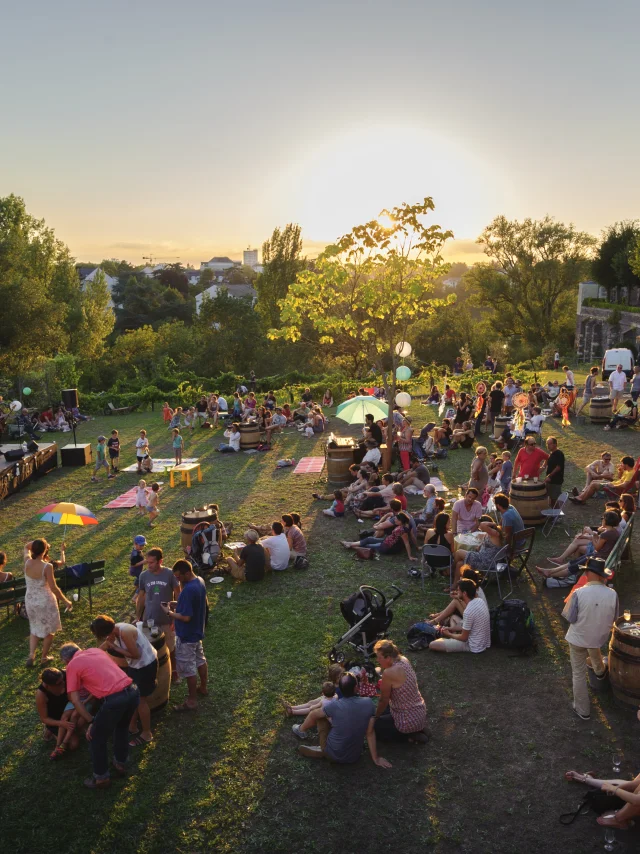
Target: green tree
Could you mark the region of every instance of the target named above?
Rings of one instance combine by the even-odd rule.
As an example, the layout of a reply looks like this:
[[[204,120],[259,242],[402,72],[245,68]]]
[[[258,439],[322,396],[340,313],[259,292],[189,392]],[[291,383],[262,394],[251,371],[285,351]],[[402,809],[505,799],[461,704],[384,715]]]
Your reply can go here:
[[[115,322],[115,317],[111,301],[111,296],[104,272],[100,269],[91,281],[87,281],[77,295],[67,317],[67,324],[69,328],[69,349],[71,353],[89,359],[99,358],[103,354],[106,337],[112,332]]]
[[[180,263],[166,264],[163,269],[160,269],[154,272],[154,278],[165,287],[173,288],[185,298],[189,297],[189,285],[187,276],[184,269]]]
[[[562,340],[572,333],[575,320],[575,303],[578,283],[589,271],[589,256],[596,241],[592,236],[546,217],[540,221],[527,219],[522,222],[511,221],[500,215],[484,230],[478,241],[492,262],[475,264],[464,277],[465,287],[475,290],[474,299],[479,305],[490,310],[491,321],[503,336],[520,335],[537,354],[545,343]]]
[[[69,338],[66,320],[70,305],[74,304],[80,291],[80,282],[68,249],[43,222],[28,214],[23,200],[14,195],[0,199],[0,304],[4,307],[3,321],[0,325],[0,370],[10,374],[24,373],[37,363],[41,357],[66,352]]]
[[[302,257],[301,226],[289,223],[283,230],[275,228],[270,239],[264,242],[262,247],[263,271],[256,279],[255,286],[258,295],[257,309],[268,327],[280,327],[280,302],[286,298],[290,286],[296,281],[296,276],[306,267],[306,261]]]
[[[135,268],[131,263],[125,260],[111,259],[103,259],[99,265],[106,275],[117,278],[134,272]]]
[[[165,286],[159,279],[132,275],[122,287],[119,280],[118,287],[114,289],[114,301],[116,305],[116,330],[121,331],[139,328],[149,324],[155,328],[170,318],[188,323],[192,321],[195,310],[195,298],[190,295],[186,298],[174,288]]]
[[[213,299],[207,295],[203,298],[194,328],[200,343],[199,363],[205,375],[214,376],[224,371],[246,371],[254,367],[255,355],[264,339],[259,317],[254,309],[251,296],[237,298],[230,295],[222,285]]]
[[[434,209],[433,199],[427,197],[417,205],[403,204],[381,214],[379,219],[357,227],[325,250],[316,261],[315,269],[301,272],[280,304],[282,329],[271,328],[270,337],[297,341],[312,334],[324,351],[335,356],[347,356],[366,361],[382,375],[388,400],[393,403],[396,392],[395,372],[400,360],[396,352],[397,345],[410,337],[417,321],[442,306],[454,301],[455,296],[436,300],[433,295],[438,277],[446,271],[440,253],[443,244],[452,234],[436,225],[427,225],[425,219]],[[390,417],[387,442],[389,453],[392,445],[393,421]]]
[[[605,230],[591,266],[591,273],[595,281],[607,290],[607,299],[614,302],[618,300],[619,289],[623,287],[627,289],[628,298],[632,296],[632,289],[640,289],[640,271],[634,272],[633,265],[633,257],[637,243],[640,239],[640,223],[636,221],[624,221],[613,224]]]

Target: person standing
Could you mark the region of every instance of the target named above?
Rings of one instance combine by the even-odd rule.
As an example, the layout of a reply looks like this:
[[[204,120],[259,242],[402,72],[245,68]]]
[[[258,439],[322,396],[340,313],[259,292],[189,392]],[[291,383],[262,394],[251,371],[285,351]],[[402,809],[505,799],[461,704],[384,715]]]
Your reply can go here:
[[[105,443],[107,439],[102,435],[98,437],[96,449],[96,460],[93,475],[90,480],[93,482],[97,482],[97,475],[100,469],[103,467],[108,471],[108,479],[112,479],[116,476],[110,472],[109,464],[106,459],[106,447]]]
[[[562,369],[565,374],[565,381],[564,385],[566,386],[567,390],[572,390],[575,386],[575,379],[573,373],[566,364]]]
[[[145,557],[147,569],[140,573],[138,584],[139,589],[136,601],[136,619],[146,621],[150,619],[164,632],[166,644],[170,654],[173,682],[177,679],[174,672],[176,668],[175,649],[175,634],[172,619],[166,615],[161,603],[175,600],[176,592],[179,588],[179,582],[170,568],[162,565],[163,555],[162,549],[156,547],[149,550]]]
[[[590,405],[590,402],[593,396],[597,379],[598,368],[594,366],[591,368],[589,373],[586,378],[581,406],[575,415],[580,415],[586,406]]]
[[[75,644],[65,644],[60,651],[61,658],[65,659],[69,645],[76,650],[66,668],[67,693],[78,714],[89,724],[86,735],[89,742],[93,771],[92,776],[84,780],[84,786],[93,789],[102,789],[110,786],[110,777],[107,747],[109,736],[113,734],[114,761],[113,766],[118,776],[126,776],[125,766],[129,749],[129,723],[139,704],[140,694],[132,680],[104,650],[95,648],[78,651]],[[80,693],[83,688],[102,703],[96,715],[92,716],[81,700]]]
[[[560,355],[558,351],[556,351],[554,355],[554,370],[558,370],[559,369],[560,361]]]
[[[184,441],[179,428],[174,428],[172,432],[173,435],[172,444],[174,452],[176,465],[180,465],[182,462],[182,453],[183,449]]]
[[[640,366],[636,365],[634,368],[631,387],[631,396],[634,403],[637,403],[640,396]]]
[[[612,414],[615,415],[620,403],[623,398],[627,382],[627,378],[621,364],[618,364],[615,371],[611,373],[609,377],[610,395],[612,403]]]
[[[602,645],[607,641],[613,624],[618,615],[619,607],[618,595],[614,590],[606,586],[606,582],[612,575],[611,571],[605,568],[605,559],[592,557],[586,563],[587,584],[572,593],[561,615],[571,624],[564,639],[569,643],[573,685],[573,711],[583,720],[590,720],[590,704],[587,683],[587,657],[589,657],[591,665],[597,678],[604,679],[606,670],[601,651]]]
[[[142,463],[146,452],[148,452],[149,444],[147,437],[146,430],[142,429],[140,433],[139,437],[136,441],[137,473],[142,473]]]
[[[514,481],[519,476],[525,479],[535,479],[539,477],[540,470],[542,463],[548,460],[549,455],[544,451],[536,446],[536,441],[534,437],[530,436],[525,439],[524,447],[520,449],[515,459],[513,477]]]
[[[24,572],[26,585],[25,602],[29,621],[30,635],[29,641],[30,645],[29,655],[26,661],[26,667],[33,667],[38,641],[42,640],[41,664],[45,665],[53,659],[48,654],[55,633],[61,629],[61,625],[58,602],[64,602],[68,611],[72,610],[72,602],[62,593],[55,580],[53,565],[49,560],[49,543],[43,539],[37,539],[26,544],[24,554],[25,559]],[[61,563],[65,562],[64,542],[61,552]]]
[[[496,417],[497,417],[501,414],[505,401],[505,395],[502,382],[496,381],[489,394],[490,402],[490,407],[489,411],[490,415],[491,439],[496,438],[494,426]]]
[[[175,654],[179,677],[186,679],[188,690],[188,698],[184,703],[176,707],[173,711],[180,712],[194,711],[197,707],[198,695],[207,696],[208,667],[202,644],[205,632],[207,605],[206,587],[203,579],[195,575],[191,563],[182,558],[173,565],[172,573],[182,589],[174,610],[170,604],[162,603],[161,608],[168,619],[175,621],[176,647]]]
[[[110,460],[111,474],[114,478],[119,470],[120,441],[118,430],[115,429],[111,431],[111,435],[107,442],[108,453]]]
[[[562,492],[562,486],[564,478],[565,460],[565,455],[558,447],[558,443],[556,437],[549,437],[546,442],[547,449],[549,453],[546,466],[546,476],[544,482],[545,483],[550,507],[553,507]]]
[[[410,454],[412,450],[413,429],[410,418],[404,417],[402,421],[402,425],[397,434],[397,439],[398,449],[400,457],[402,470],[406,472],[410,469]]]

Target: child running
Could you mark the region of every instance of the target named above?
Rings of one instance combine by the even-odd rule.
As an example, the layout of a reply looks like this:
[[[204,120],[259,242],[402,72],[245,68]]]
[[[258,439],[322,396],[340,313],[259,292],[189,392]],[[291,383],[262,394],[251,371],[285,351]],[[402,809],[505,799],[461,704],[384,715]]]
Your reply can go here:
[[[146,509],[149,514],[149,520],[148,524],[150,528],[154,526],[154,521],[159,514],[159,496],[160,486],[156,481],[151,485],[151,489],[148,492]]]
[[[97,474],[103,466],[107,471],[109,480],[116,475],[109,473],[109,465],[106,459],[106,446],[105,444],[106,440],[105,436],[99,436],[96,451],[96,461],[93,474],[91,478],[91,482],[98,482]]]

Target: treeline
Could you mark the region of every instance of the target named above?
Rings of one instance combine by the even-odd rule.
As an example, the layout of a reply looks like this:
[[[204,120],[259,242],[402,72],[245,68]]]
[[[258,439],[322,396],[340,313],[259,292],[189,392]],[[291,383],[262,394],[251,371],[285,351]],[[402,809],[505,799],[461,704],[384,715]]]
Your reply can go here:
[[[298,377],[338,382],[370,376],[371,365],[365,348],[338,349],[327,345],[317,324],[309,323],[295,341],[271,334],[280,328],[282,306],[292,284],[301,276],[313,279],[319,261],[304,258],[300,227],[292,224],[276,230],[262,248],[264,271],[257,276],[247,267],[229,272],[229,284],[252,284],[258,296],[234,296],[221,284],[214,299],[205,296],[198,312],[195,297],[212,283],[213,273],[205,270],[197,285],[191,285],[183,268],[174,263],[150,278],[125,261],[104,260],[99,266],[117,281],[111,293],[102,274],[82,286],[70,251],[43,222],[32,217],[19,197],[0,198],[0,304],[4,307],[0,330],[0,394],[8,394],[27,382],[44,397],[54,396],[58,388],[77,386],[84,394],[137,395],[148,401],[177,390],[232,390],[238,377],[246,377],[253,369],[259,378],[281,378],[296,372]],[[551,219],[517,222],[498,216],[478,238],[488,260],[470,267],[458,263],[433,279],[431,295],[437,310],[414,315],[405,333],[414,350],[407,362],[416,376],[432,365],[450,365],[459,354],[479,366],[489,353],[503,366],[541,356],[548,362],[557,348],[565,356],[573,351],[577,284],[591,275],[605,287],[611,304],[625,303],[640,286],[640,230],[636,222],[616,223],[599,240]],[[279,379],[280,388],[297,384]]]

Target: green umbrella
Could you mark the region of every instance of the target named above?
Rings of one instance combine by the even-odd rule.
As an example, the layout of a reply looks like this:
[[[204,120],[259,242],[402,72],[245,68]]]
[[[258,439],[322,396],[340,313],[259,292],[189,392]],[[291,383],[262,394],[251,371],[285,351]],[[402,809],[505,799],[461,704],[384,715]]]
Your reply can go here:
[[[383,402],[372,396],[357,396],[342,403],[337,407],[336,416],[350,425],[357,424],[364,424],[366,415],[371,413],[376,421],[387,418],[389,410],[387,403]]]

